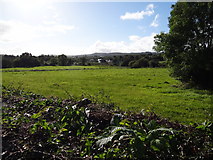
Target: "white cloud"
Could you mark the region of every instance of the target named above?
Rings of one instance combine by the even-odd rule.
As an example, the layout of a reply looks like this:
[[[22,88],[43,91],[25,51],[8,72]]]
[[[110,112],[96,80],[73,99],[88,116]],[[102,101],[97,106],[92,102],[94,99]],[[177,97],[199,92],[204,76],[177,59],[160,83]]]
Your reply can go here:
[[[52,20],[43,20],[43,24],[46,25],[53,25],[57,23],[56,21]]]
[[[62,46],[49,46],[45,44],[43,45],[45,46],[21,46],[5,47],[1,47],[0,50],[0,54],[13,54],[15,55],[20,54],[25,52],[29,52],[36,56],[43,54],[57,55],[61,54],[72,55],[89,54],[94,53],[105,53],[118,52],[129,53],[138,52],[153,51],[152,46],[153,48],[154,42],[154,37],[157,33],[152,33],[151,35],[143,37],[141,37],[137,35],[133,35],[129,36],[129,42],[119,41],[104,42],[99,40],[95,42],[91,45],[87,47],[76,47],[70,46],[66,47]]]
[[[150,51],[153,51],[152,47],[154,46],[154,37],[156,34],[157,33],[152,33],[151,35],[143,37],[137,36],[130,36],[129,38],[131,42],[129,45],[129,50],[132,52]]]
[[[48,11],[44,17],[43,15],[43,20],[44,18],[43,23],[43,24],[48,25],[55,24],[59,23],[61,19],[60,20],[60,16],[57,10],[54,6],[50,5],[47,7],[47,11]],[[48,13],[50,14],[47,14]]]
[[[130,37],[129,35],[129,40],[132,41],[136,41],[140,39],[140,37],[136,35],[131,35]]]
[[[121,52],[138,52],[149,51],[153,51],[152,47],[154,46],[154,36],[157,34],[153,33],[149,36],[142,37],[135,35],[128,36],[130,41],[129,43],[122,41],[115,42],[117,41],[107,42],[97,41],[92,45],[88,48],[87,53],[91,53],[98,52],[102,53]]]
[[[158,21],[159,15],[160,14],[157,14],[154,19],[152,23],[149,25],[153,27],[158,27],[159,25]]]
[[[147,4],[146,10],[153,10],[154,6],[153,4],[149,4],[148,6]]]
[[[29,45],[31,46],[25,45],[16,45],[12,47],[10,46],[5,45],[1,47],[0,48],[0,54],[19,55],[23,54],[21,53],[27,52],[32,53],[32,55],[38,56],[43,54],[46,55],[58,55],[62,54],[69,55],[77,55],[89,53],[87,49],[83,48],[81,48],[70,46],[68,47],[64,46],[60,46],[56,45],[54,46],[50,44],[46,44],[42,45],[38,44],[40,45]]]
[[[62,33],[66,33],[67,31],[75,29],[76,28],[72,25],[65,25],[59,24],[55,24],[53,25],[45,26],[43,25],[37,26],[36,29],[38,32],[47,33],[48,33],[48,36],[51,32],[52,34],[56,33],[60,33],[58,32]]]
[[[27,41],[32,39],[38,36],[35,31],[35,27],[29,25],[21,22],[15,21],[2,21],[1,19],[0,24],[0,42],[16,42]]]
[[[149,6],[148,4],[145,11],[141,11],[130,13],[131,12],[126,12],[124,15],[120,16],[120,19],[125,20],[140,20],[144,18],[144,16],[149,16],[153,14],[154,14],[154,9],[153,11],[154,6],[153,4],[149,4]]]
[[[76,28],[72,25],[56,24],[50,24],[46,25],[44,24],[35,26],[30,24],[24,23],[20,21],[11,21],[13,20],[8,21],[0,20],[0,43],[15,42],[25,42],[39,37],[52,36],[61,33],[65,33],[68,31],[75,29]]]
[[[124,42],[123,41],[119,42],[111,41],[113,42],[103,42],[99,40],[98,40],[87,49],[86,52],[91,53],[99,52],[102,53],[106,53],[115,52],[119,50],[123,50],[126,46]]]

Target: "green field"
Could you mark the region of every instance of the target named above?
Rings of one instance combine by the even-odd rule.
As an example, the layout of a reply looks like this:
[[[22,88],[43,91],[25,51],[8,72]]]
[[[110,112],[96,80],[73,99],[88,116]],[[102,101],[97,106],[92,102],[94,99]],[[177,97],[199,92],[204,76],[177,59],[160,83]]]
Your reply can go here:
[[[153,111],[160,116],[168,118],[172,120],[187,124],[191,123],[200,123],[211,118],[212,96],[209,92],[204,90],[186,89],[179,87],[181,83],[173,78],[169,76],[169,71],[165,68],[147,68],[139,69],[117,68],[112,68],[98,69],[95,67],[91,66],[92,70],[85,67],[79,67],[79,70],[49,71],[42,71],[36,72],[32,71],[12,72],[2,72],[2,79],[3,85],[22,89],[46,96],[48,97],[53,96],[64,98],[68,98],[72,96],[80,98],[82,95],[91,98],[108,103],[113,103],[118,106],[123,110],[129,110],[138,112],[143,109],[150,111]],[[58,69],[63,69],[62,67],[53,67],[53,70]],[[49,69],[52,67],[43,67],[43,69]],[[32,68],[28,68],[30,71]],[[70,67],[65,67],[65,69]]]
[[[109,66],[38,66],[40,67],[25,68],[27,67],[23,68],[10,68],[0,69],[0,71],[18,71],[27,70],[25,71],[30,70],[36,70],[34,71],[39,70],[69,70],[70,68],[70,70],[74,69],[72,70],[85,69],[90,69],[105,68],[109,68]]]

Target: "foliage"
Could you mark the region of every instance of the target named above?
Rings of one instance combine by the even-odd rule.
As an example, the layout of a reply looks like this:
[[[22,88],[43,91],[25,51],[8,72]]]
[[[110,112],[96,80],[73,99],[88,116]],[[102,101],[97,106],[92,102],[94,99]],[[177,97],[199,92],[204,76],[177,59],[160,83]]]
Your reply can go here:
[[[154,49],[159,52],[163,52],[166,58],[169,65],[173,70],[173,75],[179,78],[184,82],[188,82],[192,84],[196,84],[197,86],[201,86],[209,89],[213,89],[213,81],[212,77],[213,71],[213,36],[213,16],[213,5],[211,2],[207,3],[195,3],[179,2],[172,6],[171,16],[169,18],[169,33],[161,33],[155,36],[155,45]]]
[[[5,55],[1,55],[2,57],[2,68],[22,67],[28,67],[45,66],[54,66],[58,65],[63,66],[68,66],[73,65],[73,61],[72,58],[69,57],[69,58],[65,55],[63,54],[58,56],[42,55],[41,55],[37,57],[32,55],[31,53],[26,52],[24,53],[23,53],[19,56]]]
[[[13,61],[13,64],[18,67],[34,67],[39,65],[39,61],[35,58],[37,57],[32,56],[32,54],[25,52],[27,53],[24,53],[18,58]],[[4,61],[3,62],[4,64]]]
[[[3,147],[2,159],[94,159],[124,159],[122,158],[131,159],[211,159],[213,155],[212,150],[212,122],[207,122],[201,125],[186,126],[163,119],[152,113],[141,112],[141,114],[136,114],[110,110],[97,104],[88,102],[87,104],[82,105],[81,101],[77,102],[72,99],[68,100],[64,100],[57,98],[52,98],[48,99],[42,96],[12,88],[7,88],[3,87],[2,92],[3,96],[2,117],[2,122],[3,131],[2,133]]]
[[[131,63],[129,65],[132,67],[130,68],[135,68],[148,67],[149,66],[149,62],[146,58],[142,57],[144,58],[141,58],[138,60],[134,62],[135,61],[131,61]]]
[[[30,53],[25,52],[20,56],[5,55],[1,55],[2,57],[2,64],[3,62],[2,68],[23,67],[47,66],[68,66],[77,65],[86,66],[95,65],[122,66],[135,68],[150,67],[165,67],[159,62],[163,62],[163,58],[161,54],[151,53],[132,54],[134,53],[119,55],[121,56],[113,56],[109,54],[107,54],[109,55],[104,57],[100,56],[91,56],[93,55],[85,56],[69,56],[69,57],[63,54],[61,55],[56,56],[50,55],[42,55],[38,56],[38,57],[34,56]],[[135,63],[137,63],[137,65],[130,65],[130,62]],[[143,62],[146,61],[145,63]]]
[[[114,56],[113,61],[113,65],[129,67],[134,68],[144,68],[148,67],[152,68],[159,67],[164,67],[166,66],[161,64],[164,60],[161,54],[156,54],[158,53],[153,54],[149,53],[149,54],[140,55],[136,55],[132,54],[123,56]]]
[[[63,55],[59,55],[58,58],[58,65],[60,66],[64,66],[68,65],[68,60],[66,55],[62,54]]]

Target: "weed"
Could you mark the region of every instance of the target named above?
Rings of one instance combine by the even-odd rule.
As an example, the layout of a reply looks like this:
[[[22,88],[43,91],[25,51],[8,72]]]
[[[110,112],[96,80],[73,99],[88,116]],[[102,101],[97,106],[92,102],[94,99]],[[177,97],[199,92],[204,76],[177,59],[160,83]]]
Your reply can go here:
[[[129,113],[120,111],[120,112],[107,108],[101,107],[102,104],[90,103],[79,105],[80,101],[66,100],[55,98],[48,99],[42,96],[30,92],[18,91],[15,89],[2,87],[3,101],[2,112],[2,122],[3,154],[2,152],[3,159],[33,159],[37,158],[42,159],[93,159],[97,158],[104,159],[211,159],[213,155],[212,150],[212,122],[206,122],[200,125],[193,124],[193,126],[185,126],[178,123],[171,122],[166,119],[161,118],[153,113],[148,113],[144,111],[140,114]]]

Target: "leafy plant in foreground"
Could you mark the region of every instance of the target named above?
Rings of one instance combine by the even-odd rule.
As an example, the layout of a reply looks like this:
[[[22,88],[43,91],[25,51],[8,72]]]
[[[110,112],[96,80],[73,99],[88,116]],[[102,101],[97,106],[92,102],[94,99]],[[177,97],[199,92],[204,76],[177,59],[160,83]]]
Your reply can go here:
[[[177,133],[178,132],[172,129],[162,128],[157,128],[157,125],[153,126],[153,127],[158,129],[154,129],[147,131],[147,128],[144,128],[142,124],[143,122],[137,121],[139,122],[134,122],[132,123],[126,120],[124,120],[120,122],[119,126],[112,126],[106,129],[105,133],[96,143],[96,144],[103,153],[99,154],[95,156],[101,158],[103,155],[107,158],[119,158],[142,159],[149,159],[151,158],[156,159],[161,156],[161,153],[164,157],[169,151],[171,146],[170,144],[171,142],[175,137]],[[111,149],[106,149],[109,148]]]
[[[212,159],[212,123],[210,122],[197,126],[184,126],[180,124],[170,122],[157,116],[153,113],[145,113],[141,114],[125,113],[121,111],[106,110],[108,109],[93,103],[81,106],[79,102],[54,98],[50,99],[31,93],[22,92],[11,89],[3,88],[3,109],[2,122],[3,130],[2,134],[3,140],[3,159],[31,159],[35,158],[42,159],[93,159],[97,158],[102,159]]]

